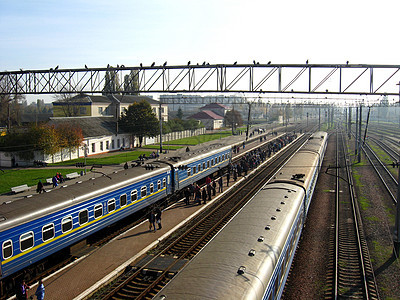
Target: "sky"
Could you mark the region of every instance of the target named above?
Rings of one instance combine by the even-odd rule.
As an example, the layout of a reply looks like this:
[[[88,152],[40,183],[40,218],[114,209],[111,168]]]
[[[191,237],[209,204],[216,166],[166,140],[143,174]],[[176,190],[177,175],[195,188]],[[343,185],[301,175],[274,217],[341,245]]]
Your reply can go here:
[[[331,1],[311,0],[281,0],[277,1],[259,0],[238,1],[234,0],[94,0],[0,0],[0,70],[14,71],[21,69],[49,69],[58,65],[62,68],[101,67],[120,64],[127,66],[149,65],[153,62],[160,65],[167,61],[170,66],[207,61],[211,64],[250,63],[254,60],[264,63],[271,61],[275,63],[305,63],[340,64],[348,61],[355,64],[383,64],[400,65],[398,33],[399,29],[398,15],[400,10],[400,1],[340,0]]]

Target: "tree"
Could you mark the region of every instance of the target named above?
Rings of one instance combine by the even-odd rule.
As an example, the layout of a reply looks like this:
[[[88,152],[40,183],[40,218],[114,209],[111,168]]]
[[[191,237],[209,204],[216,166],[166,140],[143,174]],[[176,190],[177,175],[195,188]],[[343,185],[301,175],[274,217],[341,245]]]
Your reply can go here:
[[[22,159],[28,160],[32,160],[34,157],[34,151],[37,150],[37,145],[36,145],[39,134],[40,133],[32,128],[25,130],[18,129],[18,130],[13,129],[4,136],[0,137],[0,149],[5,152],[9,155],[13,156],[17,155]]]
[[[19,119],[21,108],[19,102],[25,99],[25,95],[13,94],[7,95],[0,95],[0,127],[7,126],[10,130],[11,126],[19,125]],[[14,87],[15,83],[6,82],[5,78],[0,78],[0,84],[1,90],[6,91]]]
[[[177,118],[181,120],[183,119],[183,112],[181,108],[180,106],[177,112]]]
[[[105,83],[103,91],[103,94],[111,94],[120,92],[121,87],[120,86],[119,78],[116,70],[110,70],[105,72]]]
[[[225,126],[232,126],[232,132],[234,131],[237,126],[241,126],[243,125],[243,121],[240,113],[236,110],[229,110],[231,111],[227,111],[224,118]]]
[[[59,139],[59,143],[61,148],[63,149],[67,149],[69,152],[71,158],[71,153],[76,149],[81,146],[84,139],[83,133],[81,128],[75,125],[73,125],[69,123],[65,123],[58,126],[56,129]]]
[[[152,110],[150,104],[144,100],[134,103],[127,108],[129,109],[124,109],[119,124],[120,128],[134,136],[138,137],[140,148],[142,145],[143,137],[147,136],[152,137],[156,136],[159,132],[159,122]]]
[[[0,148],[5,152],[7,152],[13,155],[18,155],[21,159],[30,160],[34,158],[34,151],[43,151],[44,154],[53,155],[64,149],[68,149],[70,151],[75,149],[81,145],[83,140],[83,136],[81,128],[80,128],[68,123],[57,126],[44,124],[45,125],[33,126],[27,129],[13,130],[5,136],[0,138]]]
[[[40,135],[37,142],[38,147],[43,150],[44,154],[50,155],[53,156],[57,153],[61,151],[62,147],[61,144],[59,131],[58,133],[54,125],[44,125],[39,127],[40,133]]]
[[[139,75],[137,70],[131,70],[130,74],[124,76],[124,91],[129,95],[139,95]]]
[[[187,130],[195,130],[204,127],[204,124],[197,120],[193,119],[189,119],[184,122],[184,129]]]
[[[64,117],[71,117],[78,116],[79,114],[80,107],[75,98],[74,97],[75,95],[70,94],[66,94],[62,93],[64,94],[57,94],[53,96],[54,99],[60,103],[59,107],[61,108]]]

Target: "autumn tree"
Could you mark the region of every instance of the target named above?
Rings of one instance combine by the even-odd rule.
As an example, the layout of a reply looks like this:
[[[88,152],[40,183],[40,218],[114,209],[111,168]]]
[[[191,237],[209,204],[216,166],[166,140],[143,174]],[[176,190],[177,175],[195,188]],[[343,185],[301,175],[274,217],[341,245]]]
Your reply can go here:
[[[56,127],[57,135],[58,133],[59,142],[61,149],[66,149],[69,151],[71,159],[71,156],[72,152],[82,145],[84,138],[81,128],[75,125],[69,123],[65,123],[60,125]]]
[[[52,156],[64,149],[71,151],[74,150],[82,144],[83,138],[82,130],[78,127],[68,124],[64,124],[57,126],[44,124],[46,125],[35,126],[22,130],[13,130],[3,137],[0,137],[0,148],[11,155],[18,155],[21,159],[30,160],[34,158],[34,151],[43,151],[43,153]]]
[[[152,137],[156,136],[159,132],[159,122],[152,110],[150,104],[144,100],[134,103],[122,112],[122,115],[119,124],[120,128],[129,133],[134,137],[138,137],[140,148],[143,142],[143,138],[147,136]]]

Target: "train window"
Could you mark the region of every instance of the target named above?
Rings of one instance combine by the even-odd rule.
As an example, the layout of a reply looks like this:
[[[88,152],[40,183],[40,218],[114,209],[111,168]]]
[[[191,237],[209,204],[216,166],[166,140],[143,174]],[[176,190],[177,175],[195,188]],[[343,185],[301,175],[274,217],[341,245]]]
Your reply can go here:
[[[154,193],[154,185],[152,182],[150,185],[150,194]]]
[[[64,233],[71,230],[73,226],[72,217],[73,216],[70,216],[63,218],[61,224],[62,228],[62,232]]]
[[[157,189],[160,190],[161,190],[161,182],[162,181],[158,180],[157,185]]]
[[[124,194],[120,196],[120,206],[122,207],[126,205],[127,203],[127,196],[128,195]]]
[[[102,216],[103,214],[103,209],[102,204],[98,204],[94,206],[94,218],[96,219]]]
[[[210,161],[207,161],[207,168],[210,168]]]
[[[191,168],[188,168],[187,171],[187,176],[190,177],[191,175]]]
[[[30,232],[23,234],[20,237],[20,249],[21,251],[25,251],[33,247],[34,245],[34,234],[31,230]]]
[[[6,240],[8,241],[3,242],[2,248],[2,252],[3,258],[4,260],[12,256],[13,254],[13,248],[12,241],[10,240]]]
[[[147,187],[145,186],[141,188],[141,198],[145,197],[147,194]]]
[[[166,180],[164,177],[163,182],[163,188],[167,187],[166,186]],[[168,177],[168,182],[169,180],[169,175]]]
[[[214,159],[211,159],[211,166],[215,165],[214,164]]]
[[[133,202],[137,200],[137,190],[133,190],[131,193],[131,201]]]
[[[115,199],[110,199],[112,200],[109,200],[107,205],[108,207],[108,211],[109,213],[115,210],[116,206],[115,201]]]
[[[78,216],[79,220],[79,225],[80,225],[84,224],[88,222],[88,210],[86,209],[81,211],[80,211]]]
[[[202,171],[201,170],[201,164],[198,164],[198,172]]]
[[[53,223],[43,226],[42,231],[42,238],[43,242],[44,242],[53,238],[54,238],[55,234],[55,228]]]
[[[193,168],[193,174],[196,174],[197,169],[195,165]]]

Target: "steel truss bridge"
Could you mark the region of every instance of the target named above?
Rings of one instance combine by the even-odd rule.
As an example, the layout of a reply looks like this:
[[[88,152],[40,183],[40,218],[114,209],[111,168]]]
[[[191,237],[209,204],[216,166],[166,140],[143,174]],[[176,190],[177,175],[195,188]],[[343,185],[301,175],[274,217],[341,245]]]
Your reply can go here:
[[[57,68],[46,70],[25,70],[0,72],[0,95],[36,94],[117,93],[124,94],[167,93],[251,93],[316,94],[379,95],[400,95],[397,85],[400,81],[400,65],[329,64],[262,64],[255,62],[251,64],[210,64],[170,66],[165,65],[155,67],[154,63],[150,66],[128,67],[124,66],[97,68],[62,69]]]

